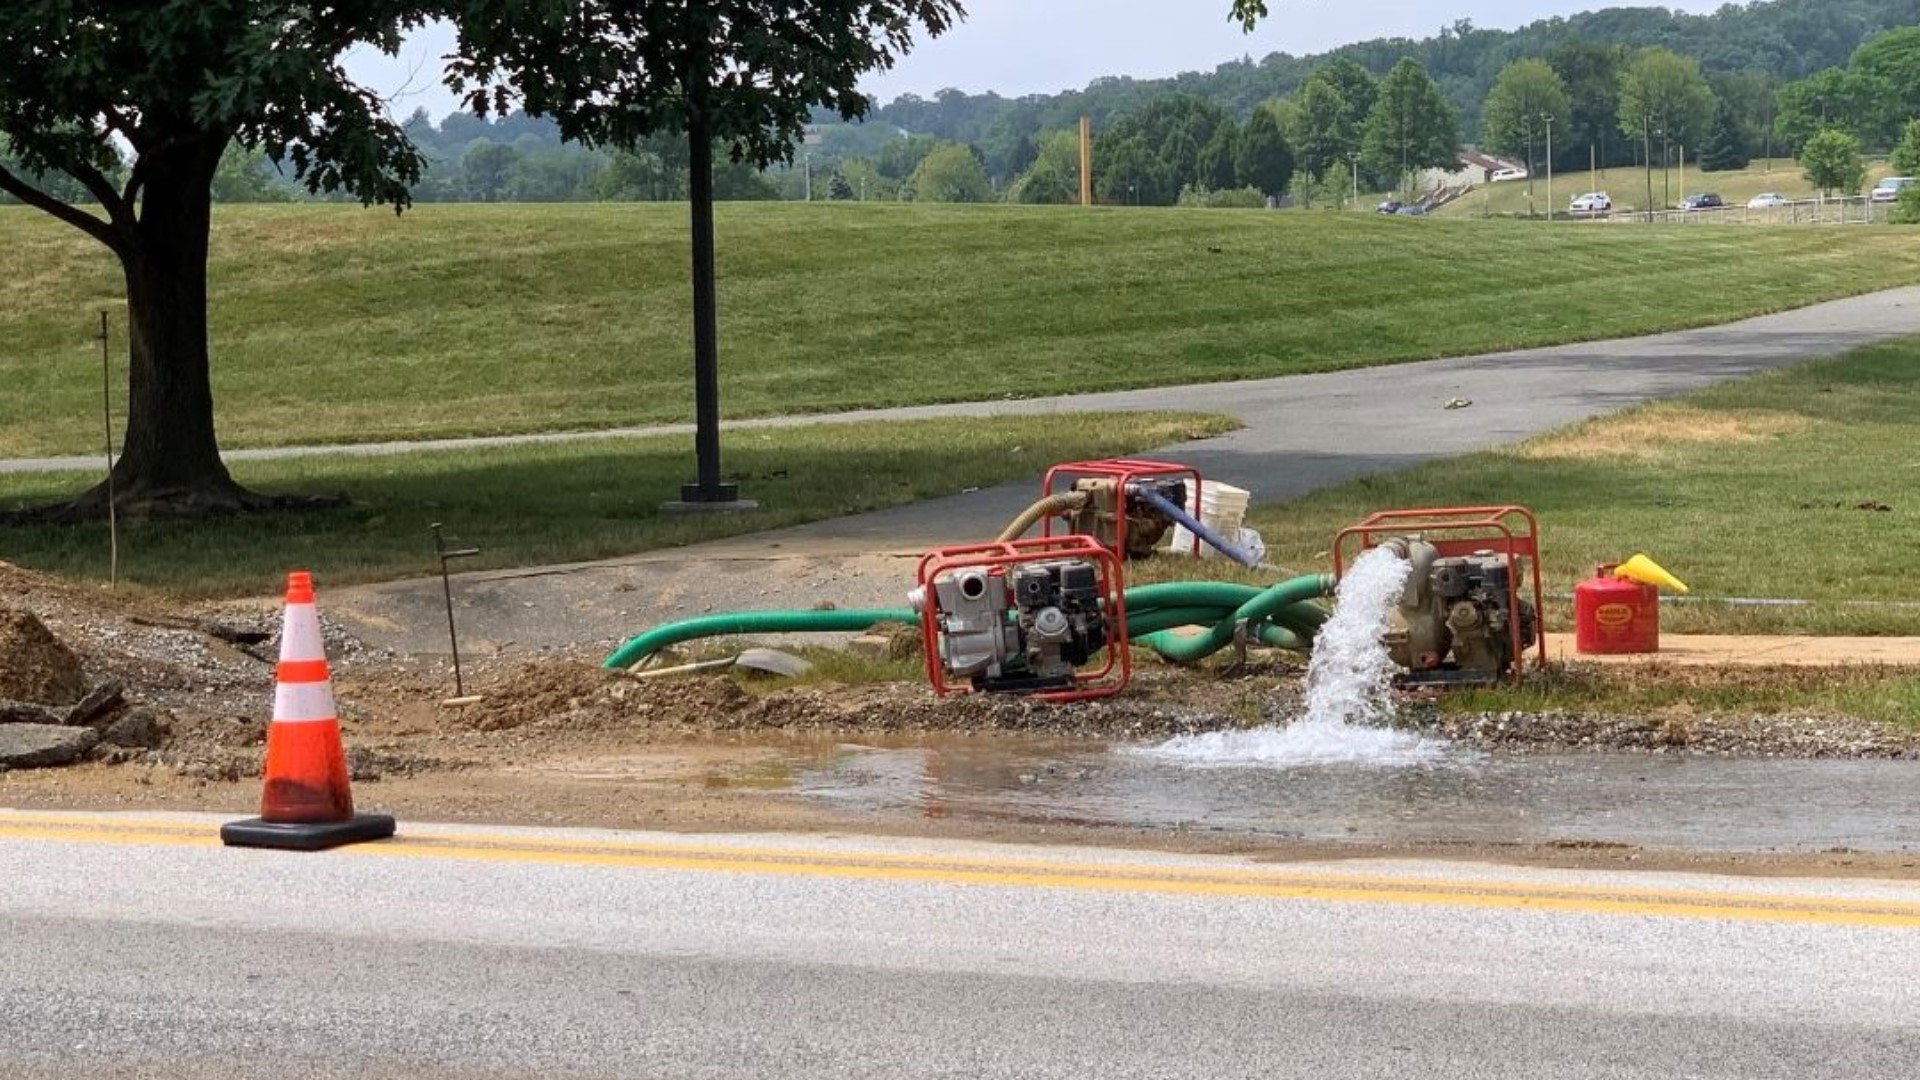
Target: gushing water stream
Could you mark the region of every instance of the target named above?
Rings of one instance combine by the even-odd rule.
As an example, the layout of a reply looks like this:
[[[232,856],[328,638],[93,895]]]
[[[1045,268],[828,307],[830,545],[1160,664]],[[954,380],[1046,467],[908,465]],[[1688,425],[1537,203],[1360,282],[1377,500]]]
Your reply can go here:
[[[1435,761],[1445,752],[1446,744],[1413,734],[1375,726],[1392,716],[1391,678],[1394,667],[1382,639],[1389,614],[1412,566],[1384,547],[1363,552],[1341,580],[1332,616],[1316,637],[1306,680],[1304,716],[1290,725],[1177,737],[1140,753],[1199,766],[1249,766],[1282,767],[1336,764],[1403,766]]]

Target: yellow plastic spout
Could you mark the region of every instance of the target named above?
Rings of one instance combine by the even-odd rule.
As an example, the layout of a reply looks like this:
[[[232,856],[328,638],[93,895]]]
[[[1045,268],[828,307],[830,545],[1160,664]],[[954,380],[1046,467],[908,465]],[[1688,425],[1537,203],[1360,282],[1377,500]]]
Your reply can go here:
[[[1614,569],[1614,576],[1665,589],[1684,595],[1690,591],[1686,585],[1644,554],[1638,553]]]

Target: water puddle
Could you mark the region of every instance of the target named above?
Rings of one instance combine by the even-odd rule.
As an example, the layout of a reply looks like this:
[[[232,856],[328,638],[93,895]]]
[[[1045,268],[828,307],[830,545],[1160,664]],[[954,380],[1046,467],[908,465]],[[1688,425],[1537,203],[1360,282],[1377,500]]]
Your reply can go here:
[[[1614,845],[1704,851],[1920,850],[1920,763],[1905,761],[1736,760],[1617,754],[1514,756],[1449,752],[1440,759],[1391,767],[1356,767],[1348,760],[1312,764],[1297,746],[1285,754],[1286,768],[1233,767],[1196,768],[1164,752],[983,737],[928,746],[839,746],[810,765],[795,765],[793,793],[847,810],[932,817],[1203,831],[1275,839],[1391,845],[1434,844]],[[1271,737],[1246,732],[1256,742],[1225,755],[1244,765]]]

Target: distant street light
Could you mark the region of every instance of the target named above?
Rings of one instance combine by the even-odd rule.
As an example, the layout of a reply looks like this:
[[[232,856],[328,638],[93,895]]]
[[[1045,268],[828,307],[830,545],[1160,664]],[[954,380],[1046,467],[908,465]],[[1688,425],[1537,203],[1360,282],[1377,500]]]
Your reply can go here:
[[[1350,161],[1350,177],[1352,181],[1353,195],[1353,203],[1356,209],[1359,205],[1358,196],[1358,168],[1357,164],[1359,155],[1358,151],[1353,151],[1348,154]]]
[[[1553,152],[1552,129],[1554,118],[1550,113],[1542,117],[1545,123],[1546,135],[1546,166],[1547,170],[1546,185],[1547,214],[1550,222],[1553,218],[1554,212],[1553,181]]]
[[[803,155],[805,175],[805,201],[811,203],[811,154],[807,153]]]

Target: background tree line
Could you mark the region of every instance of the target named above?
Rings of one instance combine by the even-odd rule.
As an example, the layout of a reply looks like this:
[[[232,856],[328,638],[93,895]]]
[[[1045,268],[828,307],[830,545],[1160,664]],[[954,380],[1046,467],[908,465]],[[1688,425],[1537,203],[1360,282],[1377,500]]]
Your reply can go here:
[[[1550,134],[1556,170],[1672,164],[1679,152],[1711,169],[1740,167],[1760,155],[1792,156],[1823,130],[1845,133],[1857,151],[1893,149],[1908,121],[1920,116],[1920,26],[1920,0],[1776,0],[1694,17],[1654,8],[1621,8],[1539,21],[1510,33],[1455,22],[1427,40],[1370,40],[1312,59],[1280,54],[1162,80],[1100,79],[1083,91],[1011,99],[946,90],[928,99],[903,94],[859,126],[822,120],[789,166],[718,165],[714,185],[722,199],[792,199],[1071,202],[1079,192],[1078,118],[1084,111],[1096,122],[1095,195],[1104,203],[1254,205],[1287,194],[1309,203],[1359,188],[1385,191],[1422,168],[1449,166],[1463,141],[1543,170]],[[422,175],[411,191],[417,201],[535,202],[685,199],[688,187],[686,146],[672,137],[644,138],[627,150],[594,151],[565,140],[554,122],[519,114],[487,118],[455,113],[436,123],[419,109],[400,126],[424,155]],[[213,186],[217,201],[271,201],[313,197],[259,154],[232,150]],[[47,176],[47,187],[69,202],[89,199],[81,184]]]
[[[1459,118],[1466,141],[1480,140],[1482,107],[1502,71],[1518,60],[1549,60],[1569,83],[1574,125],[1564,163],[1585,167],[1590,142],[1608,165],[1633,163],[1633,151],[1616,124],[1618,75],[1631,58],[1646,48],[1660,47],[1697,62],[1720,100],[1730,102],[1749,136],[1758,137],[1773,120],[1765,100],[1782,87],[1828,69],[1846,67],[1862,42],[1884,31],[1920,23],[1920,0],[1774,0],[1764,3],[1728,4],[1710,15],[1687,15],[1656,7],[1623,7],[1542,20],[1513,31],[1482,29],[1465,20],[1439,28],[1435,37],[1376,39],[1305,58],[1284,53],[1224,63],[1211,72],[1189,72],[1167,79],[1101,78],[1081,90],[1015,97],[944,90],[930,97],[903,95],[875,111],[873,119],[908,131],[979,146],[989,162],[1003,162],[1022,139],[1072,127],[1081,115],[1091,116],[1098,131],[1172,92],[1207,100],[1232,116],[1247,117],[1267,102],[1298,96],[1316,71],[1344,59],[1379,79],[1405,58],[1425,69]]]

